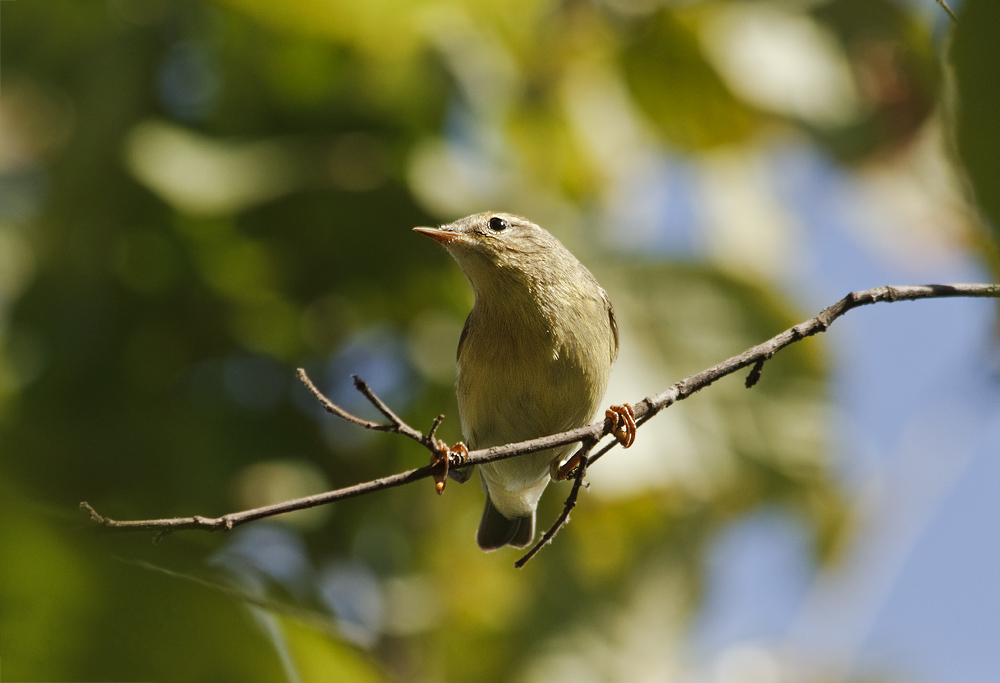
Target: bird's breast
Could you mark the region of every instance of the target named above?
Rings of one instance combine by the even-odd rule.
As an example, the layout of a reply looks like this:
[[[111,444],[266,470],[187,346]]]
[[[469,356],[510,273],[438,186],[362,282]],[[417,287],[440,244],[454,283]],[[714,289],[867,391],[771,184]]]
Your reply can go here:
[[[458,398],[463,431],[472,448],[481,448],[534,438],[575,428],[588,423],[603,395],[610,369],[606,346],[596,349],[588,342],[560,329],[542,316],[526,321],[525,316],[473,310],[459,357]]]

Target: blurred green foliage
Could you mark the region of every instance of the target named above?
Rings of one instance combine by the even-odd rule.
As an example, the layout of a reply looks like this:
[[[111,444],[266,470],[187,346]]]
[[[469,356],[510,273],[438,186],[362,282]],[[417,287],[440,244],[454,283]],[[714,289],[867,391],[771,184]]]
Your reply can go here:
[[[956,30],[952,50],[952,55],[955,72],[955,123],[957,147],[977,199],[992,229],[994,241],[1000,238],[1000,200],[997,189],[1000,178],[1000,145],[995,134],[995,123],[1000,115],[1000,93],[983,80],[985,74],[991,73],[1000,58],[1000,50],[992,30],[1000,19],[1000,9],[993,3],[976,0],[970,0],[965,11],[966,18]],[[999,266],[994,256],[993,267]]]
[[[598,469],[630,469],[629,456],[613,452],[594,468],[595,484],[555,543],[519,572],[510,553],[481,554],[472,539],[482,500],[477,484],[450,487],[439,499],[428,484],[383,492],[308,515],[254,525],[228,535],[177,534],[166,538],[92,535],[75,505],[84,499],[115,519],[210,515],[370,479],[421,464],[427,456],[409,442],[333,424],[294,381],[293,368],[304,365],[336,402],[364,413],[348,377],[358,373],[411,423],[425,429],[439,412],[447,413],[441,436],[458,441],[452,356],[472,294],[443,251],[408,230],[493,206],[527,214],[558,234],[596,273],[615,301],[623,327],[622,382],[608,399],[634,401],[769,337],[813,312],[796,311],[762,270],[650,251],[592,219],[636,150],[659,145],[698,158],[794,130],[834,158],[857,164],[906,143],[926,121],[938,96],[938,59],[920,19],[894,2],[835,0],[789,17],[789,26],[824,32],[863,85],[854,115],[831,123],[813,109],[782,108],[735,89],[707,48],[708,25],[741,3],[503,2],[109,0],[98,3],[26,0],[3,4],[0,192],[0,647],[6,680],[334,681],[539,680],[546,658],[570,641],[614,643],[645,622],[664,648],[674,648],[701,590],[703,552],[721,526],[761,506],[778,506],[808,523],[819,560],[834,555],[848,516],[824,456],[827,366],[819,341],[798,345],[772,361],[752,393],[734,377],[672,410],[665,434],[640,433],[640,446],[669,466],[646,484],[639,469],[621,492],[602,497]],[[996,179],[981,127],[996,91],[978,86],[981,54],[956,38],[960,86],[972,91],[961,145],[982,198]],[[556,517],[567,489],[555,484],[541,505],[541,525]]]

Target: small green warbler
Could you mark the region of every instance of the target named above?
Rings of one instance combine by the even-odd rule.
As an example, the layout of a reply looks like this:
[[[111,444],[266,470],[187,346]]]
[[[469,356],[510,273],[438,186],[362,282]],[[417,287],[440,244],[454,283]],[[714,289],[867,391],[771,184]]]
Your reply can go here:
[[[470,448],[479,449],[532,439],[588,425],[604,394],[619,345],[617,324],[609,298],[589,271],[550,233],[524,218],[505,213],[480,213],[438,228],[418,227],[413,229],[441,243],[459,263],[475,292],[475,303],[459,340],[457,393],[462,431]],[[482,465],[480,470],[486,495],[485,507],[477,533],[478,546],[487,552],[508,545],[524,548],[534,540],[536,506],[550,478],[558,478],[560,465],[575,449],[574,444]],[[451,471],[453,478],[468,479],[472,468]]]

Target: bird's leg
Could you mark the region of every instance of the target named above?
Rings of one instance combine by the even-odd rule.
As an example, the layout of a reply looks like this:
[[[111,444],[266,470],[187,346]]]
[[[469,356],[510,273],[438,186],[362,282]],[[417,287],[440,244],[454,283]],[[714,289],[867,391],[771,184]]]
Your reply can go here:
[[[453,448],[449,448],[443,440],[436,440],[434,444],[435,448],[431,453],[430,466],[437,468],[433,475],[436,491],[439,495],[443,493],[445,486],[450,466],[462,464],[468,460],[469,451],[465,444],[461,442],[457,443]]]
[[[604,413],[609,424],[608,431],[614,435],[623,448],[629,448],[634,442],[637,429],[634,412],[629,404],[613,405]]]
[[[560,466],[556,460],[552,467],[552,479],[559,481],[569,479],[581,462],[581,455],[583,447],[574,453],[567,461]]]

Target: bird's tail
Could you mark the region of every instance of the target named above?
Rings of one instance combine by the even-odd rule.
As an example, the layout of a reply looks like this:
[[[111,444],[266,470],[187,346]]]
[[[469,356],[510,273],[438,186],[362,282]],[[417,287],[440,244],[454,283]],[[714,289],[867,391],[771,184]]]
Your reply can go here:
[[[532,542],[535,532],[535,516],[534,511],[530,516],[518,517],[511,519],[506,518],[493,504],[487,491],[485,504],[483,513],[477,534],[477,542],[480,548],[485,551],[492,551],[507,545],[520,548],[526,547]]]

